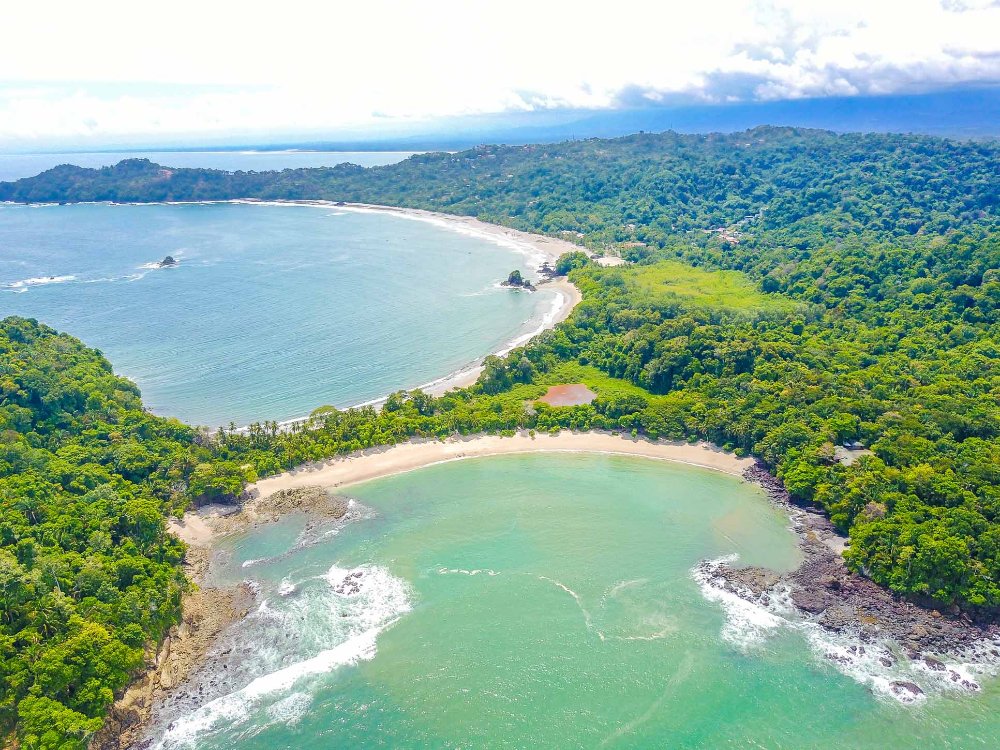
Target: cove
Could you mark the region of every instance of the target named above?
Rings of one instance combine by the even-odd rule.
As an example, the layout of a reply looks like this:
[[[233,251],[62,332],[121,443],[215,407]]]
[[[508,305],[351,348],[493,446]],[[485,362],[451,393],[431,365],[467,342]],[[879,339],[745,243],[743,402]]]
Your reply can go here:
[[[515,267],[526,269],[534,262],[512,247],[431,224],[382,213],[347,212],[333,207],[234,204],[25,206],[0,204],[0,313],[37,318],[102,350],[120,372],[140,385],[145,402],[154,412],[209,426],[300,418],[322,404],[344,407],[375,399],[400,388],[412,388],[447,375],[535,329],[557,296],[545,290],[529,295],[496,286]],[[178,265],[159,269],[156,264],[169,254]]]
[[[451,462],[345,489],[354,502],[354,521],[323,529],[296,515],[226,542],[212,575],[217,585],[249,580],[259,589],[258,609],[221,639],[214,658],[195,682],[204,692],[159,710],[151,738],[162,748],[479,747],[754,747],[782,748],[981,747],[1000,730],[1000,695],[990,679],[977,697],[934,696],[916,708],[884,701],[825,659],[800,632],[777,627],[762,613],[710,598],[693,573],[698,561],[736,553],[744,563],[788,569],[800,559],[786,517],[754,487],[732,476],[676,464],[622,456],[537,453]]]

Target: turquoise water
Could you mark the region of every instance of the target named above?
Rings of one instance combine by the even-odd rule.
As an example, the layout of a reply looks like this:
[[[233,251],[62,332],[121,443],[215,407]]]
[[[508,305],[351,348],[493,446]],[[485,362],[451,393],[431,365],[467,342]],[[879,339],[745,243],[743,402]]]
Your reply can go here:
[[[303,416],[319,405],[347,406],[374,399],[401,387],[414,387],[449,374],[536,327],[557,297],[545,291],[530,295],[496,286],[514,267],[528,269],[529,259],[514,249],[427,223],[379,213],[358,213],[322,207],[227,204],[122,206],[106,205],[39,206],[0,205],[0,316],[15,314],[34,317],[105,352],[118,372],[136,380],[153,411],[210,426]],[[177,267],[158,269],[150,266],[169,254],[180,261]]]
[[[196,167],[218,169],[229,171],[261,171],[330,166],[348,162],[366,167],[390,164],[403,160],[415,152],[250,151],[205,151],[189,152],[179,151],[161,152],[144,152],[37,154],[0,154],[0,181],[9,181],[34,176],[59,164],[71,164],[82,167],[95,168],[113,165],[124,159],[135,158],[146,158],[156,163],[173,167]]]
[[[157,713],[158,747],[241,750],[344,747],[439,748],[634,748],[993,748],[1000,729],[1000,692],[991,680],[979,696],[935,694],[917,707],[874,696],[860,678],[839,671],[808,638],[809,631],[785,626],[767,612],[720,598],[692,572],[700,560],[738,553],[743,562],[787,569],[799,558],[786,518],[753,487],[725,474],[642,459],[593,455],[535,454],[453,462],[351,488],[356,519],[345,526],[305,527],[305,518],[293,517],[230,542],[214,573],[216,582],[252,581],[260,590],[260,608],[228,633],[199,679],[203,694],[194,706],[176,702]]]

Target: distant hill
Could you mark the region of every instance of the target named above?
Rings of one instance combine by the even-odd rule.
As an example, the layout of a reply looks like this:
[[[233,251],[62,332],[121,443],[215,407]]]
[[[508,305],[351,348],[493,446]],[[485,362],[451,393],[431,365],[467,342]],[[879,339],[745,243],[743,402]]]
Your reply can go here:
[[[595,246],[626,240],[662,245],[665,238],[696,229],[714,229],[761,216],[763,228],[790,227],[820,215],[826,230],[841,235],[863,231],[892,235],[933,231],[948,222],[996,218],[1000,195],[996,176],[1000,158],[1000,142],[959,142],[935,137],[876,134],[838,134],[819,130],[761,127],[733,134],[685,135],[671,132],[527,146],[484,146],[457,153],[423,153],[392,165],[365,169],[355,165],[261,173],[169,168],[138,159],[96,170],[62,165],[34,177],[0,185],[0,200],[27,202],[119,201],[134,202],[245,199],[320,199],[408,206],[476,216],[523,229],[578,235],[583,243]]]

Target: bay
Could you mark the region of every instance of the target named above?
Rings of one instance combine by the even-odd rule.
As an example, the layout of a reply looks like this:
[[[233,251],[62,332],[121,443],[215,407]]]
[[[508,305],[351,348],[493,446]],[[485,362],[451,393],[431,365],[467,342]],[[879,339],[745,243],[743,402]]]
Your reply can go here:
[[[372,400],[398,389],[415,387],[453,372],[535,328],[556,297],[553,292],[526,294],[497,286],[513,268],[527,269],[530,259],[514,249],[428,223],[381,213],[355,213],[326,206],[223,204],[174,205],[88,205],[42,206],[0,205],[0,314],[33,317],[102,350],[119,372],[137,381],[152,411],[208,426],[297,418],[324,404],[344,407]],[[155,267],[168,254],[179,262],[174,268]]]
[[[294,516],[228,541],[212,575],[216,585],[248,580],[260,590],[258,609],[222,638],[211,666],[197,678],[204,691],[195,705],[162,706],[151,736],[161,748],[243,749],[340,747],[497,747],[844,748],[989,748],[1000,730],[1000,692],[989,678],[981,694],[934,692],[923,704],[906,706],[872,692],[859,676],[843,673],[801,629],[790,628],[761,611],[714,599],[694,571],[701,560],[736,554],[742,562],[787,570],[799,555],[785,515],[767,502],[760,490],[733,477],[686,466],[620,456],[537,454],[451,462],[347,489],[358,518],[345,526],[323,529]]]

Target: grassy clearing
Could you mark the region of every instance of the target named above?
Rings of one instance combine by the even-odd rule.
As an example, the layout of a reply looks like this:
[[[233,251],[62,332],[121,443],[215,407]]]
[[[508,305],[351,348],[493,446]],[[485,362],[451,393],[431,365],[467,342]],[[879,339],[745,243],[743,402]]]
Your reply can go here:
[[[637,395],[649,398],[650,394],[645,390],[626,381],[608,375],[595,367],[573,361],[561,363],[550,371],[536,377],[535,384],[546,386],[579,383],[584,384],[600,396],[611,397],[617,397],[631,395]]]
[[[798,306],[796,302],[779,295],[762,293],[747,276],[737,271],[709,271],[691,266],[678,261],[667,260],[648,266],[619,267],[606,272],[610,274],[620,274],[627,285],[637,292],[654,300],[738,312],[793,312]]]

